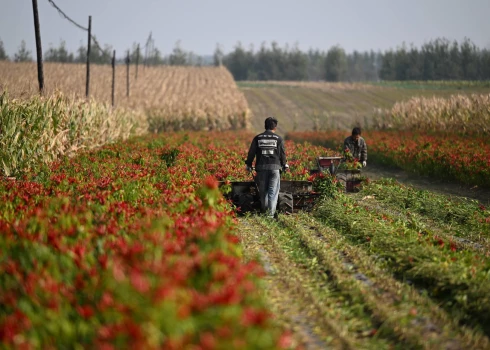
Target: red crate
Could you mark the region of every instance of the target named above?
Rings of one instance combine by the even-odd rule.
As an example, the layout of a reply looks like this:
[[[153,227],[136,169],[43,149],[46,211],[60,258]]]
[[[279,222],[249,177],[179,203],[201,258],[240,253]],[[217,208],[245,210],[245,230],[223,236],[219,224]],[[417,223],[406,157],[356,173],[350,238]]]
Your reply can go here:
[[[333,162],[332,159],[320,159],[319,161],[319,165],[322,167],[326,167],[330,166]]]
[[[318,166],[321,168],[327,168],[331,166],[332,164],[337,165],[338,165],[341,159],[341,157],[318,157],[317,160]]]

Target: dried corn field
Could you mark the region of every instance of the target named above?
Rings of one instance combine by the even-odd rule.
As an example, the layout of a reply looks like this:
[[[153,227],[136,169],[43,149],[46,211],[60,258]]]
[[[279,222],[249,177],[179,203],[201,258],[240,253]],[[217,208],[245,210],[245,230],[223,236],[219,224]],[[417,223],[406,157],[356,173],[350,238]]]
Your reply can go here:
[[[164,66],[139,68],[137,80],[135,77],[135,67],[131,65],[130,78],[130,97],[126,97],[126,66],[120,65],[116,67],[115,103],[119,107],[145,111],[149,118],[150,131],[164,131],[186,129],[239,129],[248,127],[249,110],[245,97],[237,88],[232,76],[226,68],[214,67],[172,67]],[[82,64],[69,64],[45,63],[44,70],[46,93],[50,95],[57,91],[76,97],[84,97],[86,67]],[[7,90],[11,98],[26,98],[37,93],[37,69],[35,63],[0,62],[0,92]],[[110,66],[92,65],[91,70],[90,95],[100,102],[111,102],[112,70]]]
[[[429,131],[433,130],[471,134],[485,134],[489,132],[490,128],[490,94],[453,95],[448,98],[430,97],[432,98],[416,97],[404,102],[398,102],[390,109],[378,110],[375,115],[375,124],[377,128],[382,129],[416,130]]]

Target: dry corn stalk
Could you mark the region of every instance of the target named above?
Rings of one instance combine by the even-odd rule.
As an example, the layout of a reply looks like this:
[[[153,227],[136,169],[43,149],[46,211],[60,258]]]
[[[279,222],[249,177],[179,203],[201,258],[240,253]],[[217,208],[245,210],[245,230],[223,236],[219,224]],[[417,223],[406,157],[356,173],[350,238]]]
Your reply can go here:
[[[35,96],[25,100],[17,99],[11,99],[4,93],[0,98],[0,175],[7,176],[15,176],[41,164],[50,162],[63,155],[71,155],[83,148],[92,149],[117,140],[125,139],[133,135],[140,135],[146,133],[148,129],[146,117],[140,113],[123,109],[114,109],[106,104],[102,104],[94,101],[76,100],[58,94],[43,98]]]
[[[223,67],[179,67],[163,66],[140,68],[137,80],[134,80],[134,70],[130,74],[130,97],[126,98],[126,70],[124,66],[116,66],[116,88],[115,95],[116,105],[135,110],[142,111],[150,117],[150,131],[162,131],[182,128],[193,129],[234,129],[247,128],[249,124],[249,111],[247,101],[236,85],[230,72]],[[77,97],[85,97],[85,64],[45,63],[45,80],[46,92],[48,96],[58,91]],[[0,62],[0,92],[7,89],[9,96],[25,98],[37,93],[36,67],[35,63]],[[111,102],[112,69],[109,65],[92,65],[90,93],[98,102]]]
[[[470,95],[453,95],[448,98],[442,98],[434,97],[430,98],[416,97],[404,102],[398,102],[391,109],[375,111],[375,117],[377,128],[384,129],[388,128],[404,130],[412,130],[435,131],[454,132],[468,134],[484,134],[490,132],[490,94],[472,94]]]

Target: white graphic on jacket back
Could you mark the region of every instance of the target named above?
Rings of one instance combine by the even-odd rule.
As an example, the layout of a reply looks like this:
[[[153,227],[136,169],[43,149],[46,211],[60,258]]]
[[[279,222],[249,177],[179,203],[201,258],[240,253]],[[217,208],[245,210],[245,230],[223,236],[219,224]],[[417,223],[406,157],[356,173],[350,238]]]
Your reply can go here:
[[[275,150],[276,148],[277,150],[277,140],[273,139],[259,139],[258,142],[258,146],[261,150],[261,154],[264,155],[273,155]]]

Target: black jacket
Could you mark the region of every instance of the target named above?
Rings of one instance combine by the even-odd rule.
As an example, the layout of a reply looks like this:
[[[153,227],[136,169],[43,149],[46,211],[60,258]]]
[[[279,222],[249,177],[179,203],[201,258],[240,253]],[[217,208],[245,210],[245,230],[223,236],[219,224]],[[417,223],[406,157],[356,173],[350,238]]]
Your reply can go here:
[[[254,159],[256,156],[256,165],[255,167],[257,171],[266,170],[281,170],[287,163],[284,144],[283,140],[280,136],[269,130],[255,136],[250,146],[246,163],[250,168]]]

